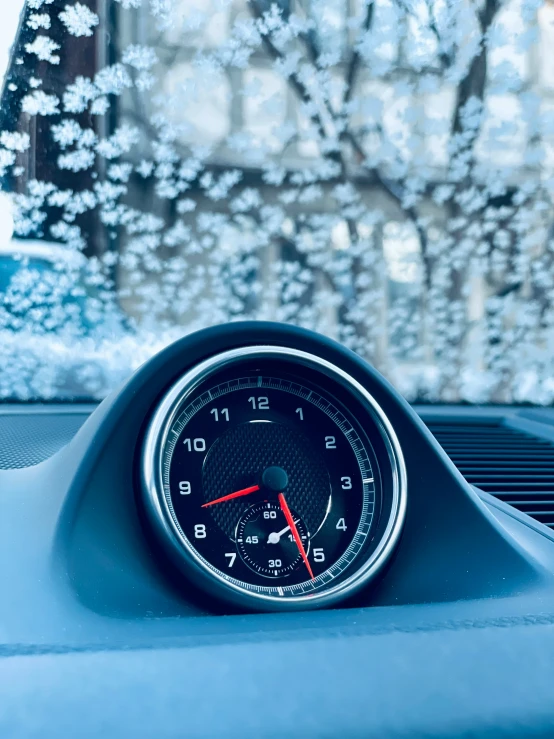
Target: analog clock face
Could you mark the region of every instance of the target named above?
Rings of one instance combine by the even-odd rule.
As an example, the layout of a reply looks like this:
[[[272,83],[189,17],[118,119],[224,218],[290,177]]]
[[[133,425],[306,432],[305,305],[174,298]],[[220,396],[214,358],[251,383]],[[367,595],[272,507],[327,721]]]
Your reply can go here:
[[[147,438],[144,481],[147,502],[154,498],[162,512],[164,527],[173,541],[171,548],[182,570],[215,595],[246,604],[269,603],[276,607],[305,603],[338,590],[342,594],[354,580],[360,579],[380,544],[379,534],[393,509],[394,481],[389,479],[396,457],[381,418],[339,374],[323,368],[318,362],[273,351],[256,353],[250,350],[227,361],[212,362],[211,368],[186,379],[171,391],[159,408]],[[150,465],[149,442],[154,458]]]

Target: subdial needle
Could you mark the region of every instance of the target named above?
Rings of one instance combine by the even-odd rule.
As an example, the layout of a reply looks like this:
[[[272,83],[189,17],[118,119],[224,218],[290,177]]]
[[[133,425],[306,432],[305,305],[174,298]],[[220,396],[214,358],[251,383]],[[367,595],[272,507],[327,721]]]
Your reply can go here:
[[[290,525],[288,525],[279,532],[271,532],[268,537],[267,543],[274,544],[279,543],[281,536],[285,533],[290,530]],[[294,523],[298,523],[299,518],[296,522]]]

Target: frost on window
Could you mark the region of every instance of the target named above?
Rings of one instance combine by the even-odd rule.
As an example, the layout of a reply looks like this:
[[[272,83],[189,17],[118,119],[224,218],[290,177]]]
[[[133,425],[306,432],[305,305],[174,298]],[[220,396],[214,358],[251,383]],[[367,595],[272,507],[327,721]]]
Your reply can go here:
[[[139,0],[28,0],[4,87],[0,124],[0,398],[102,397],[136,367],[169,342],[201,327],[245,318],[279,320],[311,328],[336,338],[373,363],[411,400],[553,403],[554,399],[554,4],[533,0]]]
[[[66,5],[63,12],[59,14],[59,18],[64,24],[68,32],[75,36],[92,36],[93,32],[93,28],[99,24],[99,17],[86,6],[80,3],[75,3],[75,5]]]

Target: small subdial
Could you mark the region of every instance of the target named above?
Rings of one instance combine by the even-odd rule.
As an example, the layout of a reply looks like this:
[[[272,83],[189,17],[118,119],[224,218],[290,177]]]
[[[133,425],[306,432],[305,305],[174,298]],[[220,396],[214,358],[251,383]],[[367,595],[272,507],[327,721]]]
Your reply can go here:
[[[261,575],[272,578],[285,576],[296,570],[302,562],[303,558],[290,526],[278,501],[265,501],[253,505],[246,510],[238,522],[236,533],[237,548],[242,559],[249,568]],[[303,521],[292,509],[291,515],[305,552],[309,552],[309,533]]]

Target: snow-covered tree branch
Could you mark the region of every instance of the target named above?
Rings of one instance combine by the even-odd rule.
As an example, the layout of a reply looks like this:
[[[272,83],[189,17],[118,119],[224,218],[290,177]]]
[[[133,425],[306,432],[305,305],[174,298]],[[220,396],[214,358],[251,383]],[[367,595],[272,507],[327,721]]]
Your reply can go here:
[[[551,402],[554,397],[553,314],[554,77],[553,6],[534,0],[239,0],[33,0],[28,3],[2,101],[0,167],[15,208],[15,236],[55,242],[85,256],[86,284],[94,287],[98,311],[124,311],[141,358],[184,332],[221,321],[245,317],[290,321],[333,335],[374,363],[411,399]],[[125,371],[129,353],[115,361],[112,374],[87,370],[84,382],[98,396]],[[91,354],[109,355],[109,333],[77,337]],[[2,326],[13,336],[20,328],[11,310],[2,312]],[[60,325],[68,324],[63,296],[52,298]],[[45,306],[34,312],[34,332],[44,330]],[[24,300],[19,283],[11,286],[13,303]],[[48,389],[55,394],[55,372]]]

